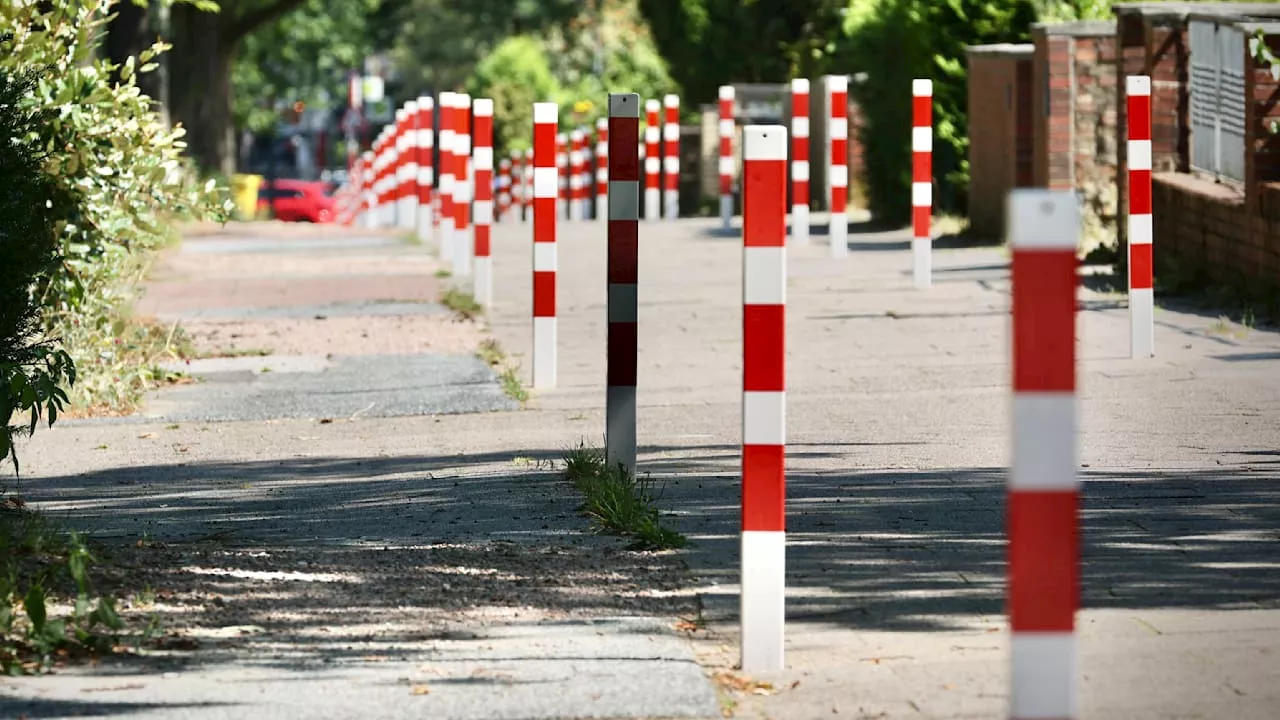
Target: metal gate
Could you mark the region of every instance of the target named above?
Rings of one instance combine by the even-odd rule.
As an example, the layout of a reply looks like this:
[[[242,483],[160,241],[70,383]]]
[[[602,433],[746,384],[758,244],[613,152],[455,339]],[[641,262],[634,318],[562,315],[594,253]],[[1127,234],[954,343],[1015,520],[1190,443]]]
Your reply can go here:
[[[1242,181],[1244,177],[1245,123],[1245,39],[1242,29],[1230,26],[1222,26],[1211,20],[1191,20],[1188,29],[1190,52],[1190,86],[1191,168],[1222,177]]]

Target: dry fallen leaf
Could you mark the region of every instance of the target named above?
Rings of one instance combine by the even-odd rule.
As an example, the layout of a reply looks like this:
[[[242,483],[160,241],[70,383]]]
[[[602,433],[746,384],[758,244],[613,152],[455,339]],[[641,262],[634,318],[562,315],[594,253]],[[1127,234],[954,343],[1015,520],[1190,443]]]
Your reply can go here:
[[[413,695],[425,695],[429,694],[430,690],[428,686],[421,684],[414,684],[411,691]]]
[[[139,439],[151,439],[157,437],[157,433],[153,432],[148,432],[138,436]]]

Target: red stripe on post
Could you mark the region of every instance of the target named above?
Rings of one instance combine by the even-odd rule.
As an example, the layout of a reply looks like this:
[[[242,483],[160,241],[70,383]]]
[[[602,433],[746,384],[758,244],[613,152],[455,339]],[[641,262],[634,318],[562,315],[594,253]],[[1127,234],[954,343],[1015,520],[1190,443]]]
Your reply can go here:
[[[607,368],[607,387],[634,387],[637,383],[638,349],[638,323],[609,322],[607,332],[608,363]]]
[[[1131,215],[1144,215],[1152,213],[1152,172],[1148,170],[1130,170],[1129,176],[1130,180],[1130,206],[1129,211]]]
[[[1153,244],[1130,244],[1129,250],[1130,284],[1131,289],[1153,289]]]
[[[764,212],[757,214],[751,224],[744,224],[743,230],[744,244],[748,246],[785,246],[786,221],[785,206],[787,173],[785,160],[753,160],[749,167],[744,163],[743,175],[744,189],[749,185],[753,188],[753,197],[759,202],[764,202],[771,206],[774,204],[772,199],[776,197],[783,212]]]
[[[1076,386],[1075,370],[1076,356],[1074,327],[1076,309],[1077,261],[1074,251],[1042,250],[1016,250],[1011,264],[1012,276],[1023,280],[1013,284],[1012,297],[1014,345],[1013,352],[1013,386],[1016,391],[1048,391],[1073,392]]]
[[[1007,512],[1008,534],[1008,598],[1011,629],[1015,632],[1067,632],[1074,629],[1074,615],[1079,599],[1078,564],[1078,493],[1070,491],[1015,491],[1009,494]]]
[[[743,475],[741,521],[743,531],[785,531],[785,445],[743,445]]]
[[[612,220],[608,229],[608,238],[610,254],[607,282],[613,284],[635,284],[638,280],[638,222]]]
[[[556,317],[556,271],[535,271],[533,279],[533,317]]]
[[[747,359],[744,363],[744,391],[778,392],[784,390],[785,378],[785,305],[745,305],[743,309],[744,351]]]

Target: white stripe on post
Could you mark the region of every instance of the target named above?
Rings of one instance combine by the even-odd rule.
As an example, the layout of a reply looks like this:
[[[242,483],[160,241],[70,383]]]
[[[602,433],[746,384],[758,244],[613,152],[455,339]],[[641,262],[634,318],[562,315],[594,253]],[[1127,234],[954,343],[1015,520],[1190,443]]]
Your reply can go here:
[[[569,212],[571,220],[580,221],[585,219],[583,202],[584,178],[583,174],[584,164],[584,158],[582,150],[585,142],[585,135],[581,129],[577,128],[570,132],[568,181],[569,185]]]
[[[735,128],[734,114],[735,90],[731,84],[719,87],[719,168],[720,217],[722,221],[722,227],[727,230],[731,229],[734,212],[734,200],[732,184],[734,165],[733,143]]]
[[[1128,240],[1129,298],[1132,358],[1145,358],[1154,356],[1153,226],[1152,201],[1152,147],[1151,82],[1149,76],[1131,76],[1126,78],[1128,138],[1127,143],[1128,179],[1129,194],[1127,236]]]
[[[1008,197],[1008,224],[1012,258],[1012,337],[1013,443],[1006,512],[1008,526],[1007,593],[1011,632],[1011,718],[1076,718],[1075,617],[1079,594],[1076,361],[1077,244],[1080,232],[1080,211],[1074,191],[1014,189]]]
[[[557,380],[556,253],[556,231],[559,199],[558,106],[554,103],[534,103],[533,233],[533,384],[535,389],[554,388]]]
[[[913,232],[912,247],[914,284],[917,289],[924,289],[932,286],[931,241],[932,195],[933,176],[932,171],[932,81],[928,79],[914,79],[912,89],[912,220]]]
[[[741,586],[740,602],[741,664],[744,672],[779,671],[784,666],[785,576],[785,344],[787,130],[782,126],[752,126],[744,128],[743,237],[743,390]]]
[[[795,245],[808,245],[810,237],[810,181],[810,85],[808,79],[796,78],[791,81],[792,134],[791,187],[791,234]]]

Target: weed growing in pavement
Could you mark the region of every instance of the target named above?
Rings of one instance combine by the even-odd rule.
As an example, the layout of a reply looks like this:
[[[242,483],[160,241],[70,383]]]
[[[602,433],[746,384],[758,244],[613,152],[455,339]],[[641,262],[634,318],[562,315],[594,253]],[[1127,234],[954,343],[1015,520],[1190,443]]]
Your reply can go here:
[[[687,542],[685,536],[661,525],[655,502],[652,480],[637,478],[620,465],[610,466],[605,462],[604,451],[581,444],[566,454],[564,475],[583,495],[582,513],[591,518],[599,532],[634,538],[628,548],[636,550],[660,550],[684,547]]]
[[[518,366],[513,366],[507,363],[505,353],[498,342],[491,337],[482,341],[475,355],[496,371],[505,395],[523,404],[529,399],[529,393],[519,379]]]
[[[472,295],[456,288],[449,288],[441,298],[441,303],[456,314],[461,321],[473,321],[483,313],[483,308]]]
[[[65,531],[39,513],[24,508],[20,500],[10,495],[0,507],[0,673],[14,675],[46,671],[54,663],[67,658],[99,655],[115,651],[124,625],[116,610],[116,600],[108,594],[95,596],[89,572],[97,559],[79,534]],[[51,616],[51,605],[65,595],[71,602],[71,611],[60,618]],[[143,640],[157,632],[159,622],[153,617]]]
[[[452,277],[452,272],[447,268],[441,268],[437,269],[434,273],[434,277],[442,279]]]

